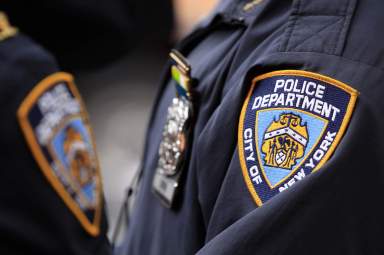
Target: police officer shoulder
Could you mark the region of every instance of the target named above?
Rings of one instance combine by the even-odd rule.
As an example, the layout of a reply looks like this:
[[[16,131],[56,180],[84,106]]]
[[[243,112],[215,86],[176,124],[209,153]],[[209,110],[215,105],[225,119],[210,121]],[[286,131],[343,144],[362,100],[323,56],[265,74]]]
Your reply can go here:
[[[1,235],[0,254],[110,254],[110,246],[106,236],[107,226],[98,163],[91,129],[86,111],[71,75],[60,71],[54,57],[26,36],[10,25],[4,13],[0,13],[0,80],[1,114],[3,121],[1,127],[0,142],[2,149],[2,163],[0,195],[1,218],[0,223]]]
[[[222,1],[210,17],[201,23],[196,30],[177,46],[178,54],[172,54],[168,72],[163,79],[150,122],[143,162],[141,186],[123,245],[123,254],[383,254],[384,248],[380,239],[383,234],[383,208],[380,204],[383,179],[382,138],[380,130],[384,129],[382,90],[384,60],[381,31],[383,2],[374,0],[362,1],[353,0],[331,1],[302,0],[286,1],[271,0],[257,1]],[[189,72],[183,71],[185,65]]]

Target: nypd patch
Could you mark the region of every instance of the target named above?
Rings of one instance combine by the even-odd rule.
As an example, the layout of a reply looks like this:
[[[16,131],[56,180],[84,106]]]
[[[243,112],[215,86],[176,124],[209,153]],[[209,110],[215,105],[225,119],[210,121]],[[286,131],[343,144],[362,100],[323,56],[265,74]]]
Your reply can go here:
[[[71,75],[64,73],[56,73],[44,79],[33,89],[20,106],[18,113],[19,122],[28,144],[35,158],[43,173],[53,187],[84,228],[92,235],[98,235],[102,204],[101,197],[101,182],[97,157],[87,114],[78,91],[75,86]]]
[[[329,159],[342,137],[350,120],[357,98],[358,92],[342,82],[314,73],[303,71],[288,70],[268,73],[255,78],[242,109],[239,125],[238,144],[240,161],[243,175],[249,190],[256,203],[260,206],[273,197],[320,168]]]

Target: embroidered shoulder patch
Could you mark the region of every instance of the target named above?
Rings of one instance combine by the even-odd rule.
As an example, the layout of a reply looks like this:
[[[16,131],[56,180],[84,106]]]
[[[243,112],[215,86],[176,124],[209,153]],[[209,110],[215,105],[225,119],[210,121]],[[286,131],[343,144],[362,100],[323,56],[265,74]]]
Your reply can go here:
[[[22,103],[18,111],[18,118],[23,132],[34,157],[46,178],[89,234],[95,236],[99,234],[102,202],[101,197],[101,181],[97,156],[87,113],[79,93],[75,86],[71,75],[64,73],[56,73],[44,79],[34,88]]]
[[[268,73],[255,78],[242,109],[239,125],[238,144],[240,161],[243,175],[249,190],[256,203],[260,206],[276,195],[320,168],[330,157],[343,136],[351,117],[357,97],[358,92],[342,82],[314,73],[303,71],[288,70]]]

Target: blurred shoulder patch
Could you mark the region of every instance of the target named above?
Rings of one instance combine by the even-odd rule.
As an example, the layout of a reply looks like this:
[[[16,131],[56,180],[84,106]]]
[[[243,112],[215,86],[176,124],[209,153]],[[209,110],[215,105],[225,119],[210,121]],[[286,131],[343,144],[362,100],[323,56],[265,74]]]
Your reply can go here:
[[[2,41],[17,34],[18,31],[16,27],[11,26],[5,13],[4,13],[0,11],[0,41]]]
[[[17,113],[20,125],[31,151],[41,170],[51,185],[88,233],[94,236],[98,235],[101,215],[102,200],[101,195],[101,181],[94,140],[87,113],[79,93],[73,82],[73,77],[66,73],[55,73],[42,80],[29,94],[22,103]]]
[[[341,82],[316,73],[296,70],[286,70],[268,73],[255,78],[243,106],[239,123],[238,145],[240,161],[243,175],[248,188],[257,205],[261,205],[320,168],[329,159],[339,143],[350,121],[358,94],[356,90]]]

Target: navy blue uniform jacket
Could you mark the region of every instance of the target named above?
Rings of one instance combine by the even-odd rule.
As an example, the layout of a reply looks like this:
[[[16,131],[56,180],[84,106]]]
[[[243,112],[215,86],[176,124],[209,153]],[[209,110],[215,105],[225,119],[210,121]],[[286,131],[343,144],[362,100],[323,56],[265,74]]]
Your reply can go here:
[[[0,102],[1,106],[0,113],[2,117],[0,132],[1,161],[0,182],[0,254],[77,254],[81,255],[92,254],[110,254],[111,249],[106,234],[108,226],[103,208],[98,234],[90,236],[47,180],[36,161],[25,139],[17,117],[18,110],[22,102],[40,81],[60,70],[53,56],[25,35],[20,33],[0,42]]]
[[[290,254],[384,254],[384,228],[382,196],[384,161],[383,119],[384,41],[382,29],[384,22],[384,2],[379,0],[275,0],[253,1],[253,7],[242,9],[250,1],[234,0],[224,0],[209,18],[199,25],[177,48],[191,63],[193,76],[197,81],[194,88],[196,99],[196,112],[188,164],[177,203],[173,209],[166,209],[152,191],[152,180],[157,166],[159,145],[168,107],[176,92],[168,71],[164,76],[148,130],[143,165],[143,177],[129,229],[124,241],[123,254],[135,255],[174,254],[255,254],[259,255]],[[320,74],[344,83],[358,92],[357,102],[345,133],[331,156],[320,169],[281,193],[273,196],[260,206],[255,202],[244,179],[239,155],[238,134],[241,111],[255,77],[278,70],[297,70]]]

